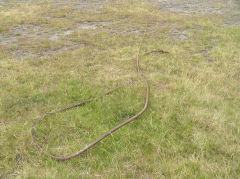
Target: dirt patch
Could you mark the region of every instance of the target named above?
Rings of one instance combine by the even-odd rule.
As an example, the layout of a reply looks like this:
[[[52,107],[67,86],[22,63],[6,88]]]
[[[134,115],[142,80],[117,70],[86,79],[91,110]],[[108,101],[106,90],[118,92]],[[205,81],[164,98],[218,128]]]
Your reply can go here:
[[[102,7],[106,4],[106,0],[77,0],[79,1],[73,0],[64,1],[66,0],[59,0],[61,1],[56,1],[54,4],[59,7],[60,6],[71,6],[74,10],[76,12],[80,10],[85,10],[96,11],[96,10],[101,8]]]
[[[55,55],[66,51],[84,47],[86,45],[78,41],[73,41],[70,36],[72,35],[80,30],[82,31],[87,30],[96,31],[107,30],[113,33],[120,34],[137,34],[141,32],[134,28],[130,27],[126,29],[120,29],[117,25],[113,25],[113,21],[99,21],[97,22],[83,22],[74,24],[71,29],[63,30],[64,29],[58,30],[53,30],[44,26],[36,25],[22,24],[13,28],[8,32],[4,34],[0,34],[0,45],[10,53],[12,58],[21,60],[23,59],[30,58],[39,59],[44,58]],[[47,43],[51,43],[51,48],[44,48],[45,46],[40,44],[39,47],[33,47],[36,46],[34,42],[38,43],[40,41],[44,41]],[[30,40],[33,43],[31,48]]]
[[[186,15],[199,14],[216,14],[220,15],[224,17],[224,23],[222,24],[229,25],[240,25],[240,1],[236,0],[221,0],[223,1],[215,0],[156,0],[159,4],[159,9],[162,11],[167,11],[174,12]]]
[[[37,25],[23,25],[25,24],[12,28],[9,33],[4,34],[0,34],[0,45],[10,53],[12,58],[21,60],[23,59],[30,58],[39,59],[44,58],[72,49],[78,48],[82,48],[84,45],[79,42],[79,43],[63,40],[63,38],[68,36],[74,33],[74,30],[57,31],[53,31],[47,28],[42,27]],[[32,41],[35,45],[30,45]]]
[[[80,42],[74,42],[67,38],[67,37],[71,35],[79,29],[87,30],[88,29],[94,29],[98,28],[94,25],[81,24],[77,24],[74,30],[56,31],[50,30],[50,29],[35,25],[20,25],[11,29],[9,33],[4,34],[0,34],[0,45],[10,53],[12,58],[21,60],[23,59],[30,58],[39,59],[44,58],[61,53],[68,50],[72,50],[77,48],[81,48],[85,45]],[[46,45],[42,44],[36,45],[40,41],[46,43]],[[51,48],[45,48],[48,43]],[[34,45],[30,45],[31,40]]]
[[[112,25],[112,22],[103,22],[82,22],[73,24],[68,27],[52,29],[45,25],[35,25],[23,24],[13,27],[9,31],[4,33],[0,33],[0,47],[10,54],[10,58],[19,59],[23,59],[30,58],[39,59],[48,57],[66,51],[78,48],[81,48],[86,45],[84,43],[72,41],[68,36],[70,36],[79,30],[98,30],[101,28],[106,28]],[[95,12],[105,5],[105,0],[73,0],[67,1],[62,0],[52,3],[53,12],[55,8],[61,14],[55,13],[58,15],[55,17],[50,15],[45,17],[48,24],[52,22],[61,23],[61,18],[66,21],[75,13],[77,13],[82,10]],[[62,8],[71,8],[71,13],[63,14],[58,10]],[[43,41],[47,44],[39,44],[39,48],[34,42],[38,43],[39,41],[43,42]],[[28,0],[22,0],[15,3],[23,3],[28,2]],[[14,1],[5,2],[5,6],[6,5],[11,5]],[[30,41],[32,41],[34,47],[30,47]],[[0,0],[0,3],[4,3],[2,0]],[[37,0],[33,2],[41,2]],[[46,47],[48,43],[49,48]],[[64,18],[61,17],[64,15]]]
[[[183,30],[175,28],[171,28],[171,32],[170,30],[171,36],[172,38],[177,41],[180,40],[188,40],[189,38],[189,36],[191,33],[190,29],[183,29]]]
[[[161,10],[164,11],[168,11],[181,13],[185,14],[200,13],[205,13],[218,14],[222,14],[219,2],[218,3],[213,0],[158,0],[161,5]]]
[[[231,25],[235,25],[240,26],[240,1],[238,0],[228,0],[230,8],[226,9],[225,14],[225,20],[223,25],[227,26]]]
[[[91,22],[76,22],[71,27],[58,30],[51,29],[45,26],[37,25],[22,24],[13,28],[8,32],[4,34],[0,34],[0,46],[12,55],[12,58],[18,59],[33,58],[38,59],[56,55],[65,51],[85,47],[84,43],[72,41],[69,37],[77,31],[82,30],[101,31],[102,29],[110,31],[111,33],[124,35],[133,34],[140,34],[142,29],[137,29],[126,24],[124,28],[118,27],[117,22],[109,21],[93,21]],[[186,15],[201,14],[217,14],[223,16],[225,20],[222,26],[236,25],[240,25],[240,1],[236,0],[221,0],[223,1],[215,0],[147,0],[150,1],[155,1],[159,6],[159,10],[164,11],[170,11]],[[68,6],[73,8],[73,13],[78,12],[83,9],[90,11],[98,11],[107,3],[103,0],[94,0],[64,1],[62,0],[55,3],[56,8]],[[179,29],[174,27],[170,27],[169,35],[176,41],[190,40],[192,34],[194,30],[201,30],[197,27],[193,29]],[[33,42],[43,41],[49,45],[40,44],[34,47],[24,46],[22,42],[27,41],[27,39],[33,39]],[[58,19],[60,18],[50,16],[45,18],[48,22],[52,19]],[[150,27],[149,31],[155,30],[164,27],[157,26],[155,27]],[[0,6],[3,1],[0,0]],[[70,18],[69,16],[64,18]]]

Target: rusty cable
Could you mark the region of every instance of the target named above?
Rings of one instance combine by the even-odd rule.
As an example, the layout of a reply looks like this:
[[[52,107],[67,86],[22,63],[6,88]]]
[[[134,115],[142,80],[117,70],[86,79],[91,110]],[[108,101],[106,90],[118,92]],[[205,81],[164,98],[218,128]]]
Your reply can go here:
[[[46,151],[43,150],[42,146],[38,143],[36,134],[36,130],[37,122],[43,120],[46,116],[61,112],[62,112],[75,108],[79,106],[82,106],[90,102],[96,101],[96,100],[100,98],[101,97],[93,98],[89,99],[65,108],[59,109],[54,111],[48,112],[44,114],[40,117],[35,119],[33,124],[32,131],[32,135],[33,141],[35,145],[41,152],[50,157],[56,160],[61,161],[70,159],[80,155],[81,154],[91,148],[105,138],[116,131],[120,128],[126,125],[131,122],[145,112],[148,106],[149,100],[150,89],[149,84],[147,80],[144,76],[141,70],[139,60],[140,53],[140,49],[139,47],[136,59],[137,71],[138,73],[142,78],[145,82],[146,86],[146,90],[145,103],[142,109],[136,114],[122,123],[113,128],[100,137],[96,140],[79,151],[70,155],[61,157],[56,156],[51,154]],[[143,54],[143,56],[148,54],[155,53],[161,53],[163,54],[170,53],[162,50],[152,50],[154,51],[147,52]],[[109,91],[103,94],[107,95],[111,93],[116,90],[116,88],[114,89]]]

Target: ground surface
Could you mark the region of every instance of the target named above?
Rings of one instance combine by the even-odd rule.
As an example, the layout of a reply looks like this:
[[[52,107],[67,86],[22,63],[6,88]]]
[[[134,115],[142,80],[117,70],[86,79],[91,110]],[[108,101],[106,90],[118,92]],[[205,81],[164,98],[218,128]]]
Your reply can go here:
[[[188,1],[173,0],[157,1],[125,1],[121,0],[103,1],[92,0],[50,1],[17,1],[9,0],[0,2],[0,178],[24,177],[63,178],[69,177],[74,178],[204,178],[240,178],[240,129],[240,72],[240,51],[239,2],[234,0]],[[45,150],[57,155],[66,155],[79,150],[111,128],[137,113],[143,107],[145,90],[144,84],[137,76],[134,58],[141,47],[141,53],[162,48],[170,54],[151,54],[140,59],[143,71],[151,86],[150,105],[147,112],[136,121],[123,128],[81,156],[69,161],[57,162],[41,154],[32,143],[31,130],[34,119],[43,113],[81,101],[88,98],[101,95],[106,91],[117,86],[124,86],[112,94],[101,98],[97,101],[75,110],[49,117],[40,123],[37,129],[38,137]]]

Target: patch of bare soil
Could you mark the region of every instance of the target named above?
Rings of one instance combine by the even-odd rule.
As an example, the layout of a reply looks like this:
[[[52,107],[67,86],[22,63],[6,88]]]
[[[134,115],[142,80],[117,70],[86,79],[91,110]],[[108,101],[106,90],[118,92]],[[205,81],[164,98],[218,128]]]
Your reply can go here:
[[[55,55],[62,52],[78,48],[82,48],[85,44],[78,42],[74,42],[67,36],[70,36],[79,30],[98,30],[101,26],[105,25],[110,25],[110,22],[92,22],[90,23],[76,23],[72,29],[67,29],[53,30],[49,28],[40,25],[36,25],[22,24],[12,28],[9,32],[5,33],[0,33],[0,47],[13,58],[22,60],[28,58],[40,59]],[[73,8],[73,13],[82,10],[95,11],[105,5],[105,0],[79,0],[69,1],[59,0],[53,4],[58,8],[65,7],[67,6]],[[28,46],[28,41],[37,42],[45,42],[50,46],[54,46],[53,48],[49,48],[35,47],[35,49],[31,48],[30,42]],[[11,5],[11,3],[25,3],[29,0],[21,0],[16,2],[12,1],[4,2],[8,5]],[[46,20],[49,20],[55,17],[46,17]],[[5,3],[1,0],[0,0],[0,5]]]
[[[147,0],[156,3],[159,10],[162,11],[180,14],[189,16],[196,15],[217,15],[223,17],[223,21],[222,26],[239,26],[240,24],[240,1],[238,0]],[[175,41],[179,41],[190,40],[191,35],[192,35],[195,30],[204,30],[199,27],[195,27],[190,29],[180,29],[172,27],[168,33],[171,38]],[[212,49],[207,49],[200,53],[203,55],[206,55]]]
[[[51,29],[45,26],[39,25],[35,25],[23,24],[13,27],[9,32],[5,33],[0,33],[0,48],[6,50],[5,53],[9,54],[13,59],[17,59],[22,60],[28,58],[35,59],[39,59],[57,55],[59,53],[84,47],[86,45],[76,40],[74,42],[71,37],[72,35],[80,30],[87,30],[96,31],[107,30],[113,33],[126,34],[137,34],[141,32],[134,28],[130,27],[124,30],[112,24],[116,22],[108,21],[93,21],[89,22],[76,22],[71,29],[61,29],[57,30]],[[72,13],[76,13],[82,10],[92,11],[95,12],[105,5],[105,0],[73,0],[67,1],[62,0],[54,2],[53,7],[58,8],[64,7],[68,7],[73,9]],[[44,42],[48,44],[51,48],[44,48],[45,46],[40,44],[40,48],[37,46],[32,45],[32,48],[31,45],[28,41],[32,41],[32,43]],[[50,21],[53,19],[59,19],[58,17],[46,16],[46,21]],[[22,1],[17,1],[17,3],[24,3],[29,0],[20,0]],[[10,4],[14,2],[9,1]]]
[[[52,31],[47,28],[42,27],[37,25],[30,25],[22,24],[12,29],[6,34],[0,34],[0,45],[4,47],[6,49],[8,49],[8,51],[14,59],[20,59],[20,60],[28,58],[36,58],[34,59],[44,58],[55,54],[59,52],[63,52],[70,49],[82,46],[82,44],[75,44],[69,41],[64,41],[63,38],[64,37],[72,34],[74,32],[72,30],[60,31]],[[38,45],[41,47],[31,47],[31,43],[29,42],[37,42],[35,43],[43,42],[49,44],[49,46],[55,46],[51,48],[44,48],[44,45]]]
[[[121,29],[111,21],[102,21],[98,22],[82,22],[74,24],[72,29],[52,30],[46,27],[38,25],[32,25],[22,24],[11,29],[8,33],[0,34],[0,45],[1,49],[6,49],[9,54],[15,59],[23,59],[30,58],[39,59],[57,55],[59,53],[83,47],[85,44],[71,40],[70,36],[79,30],[88,30],[99,31],[102,29],[108,30],[113,33],[126,34],[139,34],[141,31],[130,26],[126,29]],[[222,26],[236,25],[240,25],[240,1],[236,0],[221,0],[223,1],[215,0],[147,0],[157,3],[159,6],[159,10],[174,12],[186,15],[201,14],[217,14],[223,16],[225,20]],[[105,0],[71,0],[67,1],[63,0],[59,0],[55,3],[56,7],[67,6],[73,8],[73,13],[81,11],[82,9],[92,11],[96,11],[100,8],[103,7],[106,2]],[[193,30],[202,30],[197,27],[194,29],[179,29],[172,27],[169,32],[174,41],[180,41],[189,40]],[[34,49],[24,44],[29,39],[34,42],[45,41],[52,48],[48,48],[43,45],[43,49],[37,47]],[[23,3],[28,0],[22,0],[17,3]],[[46,17],[47,21],[55,17]],[[151,27],[153,30],[160,27]],[[0,0],[0,5],[4,1]]]
[[[175,12],[186,15],[199,14],[217,14],[223,16],[225,20],[224,21],[224,25],[240,25],[240,1],[238,0],[221,0],[223,1],[215,0],[156,0],[159,4],[159,9],[162,11],[166,11]]]

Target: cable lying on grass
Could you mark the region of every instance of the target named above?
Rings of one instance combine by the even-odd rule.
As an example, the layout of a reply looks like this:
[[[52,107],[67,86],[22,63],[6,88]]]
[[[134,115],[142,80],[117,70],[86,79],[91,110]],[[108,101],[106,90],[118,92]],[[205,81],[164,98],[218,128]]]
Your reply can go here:
[[[136,59],[137,71],[140,77],[145,81],[146,85],[146,90],[145,103],[142,109],[137,114],[123,122],[110,130],[93,142],[84,148],[77,152],[72,154],[72,155],[62,157],[58,157],[49,153],[48,152],[43,150],[42,146],[38,143],[36,134],[36,130],[37,122],[43,120],[46,116],[61,112],[62,112],[87,104],[87,103],[95,101],[101,97],[92,98],[73,105],[67,107],[43,114],[41,117],[35,119],[33,124],[32,131],[32,135],[33,141],[35,145],[41,152],[50,157],[56,160],[65,160],[73,158],[81,154],[91,148],[105,138],[120,128],[126,125],[131,122],[145,112],[148,106],[150,90],[148,82],[144,76],[141,70],[139,60],[140,54],[140,50],[139,48],[138,53]],[[147,52],[142,55],[142,56],[147,55],[153,53],[159,53],[163,54],[170,53],[162,50],[152,50],[154,51]],[[115,88],[115,89],[108,91],[103,95],[107,95],[119,88]]]

